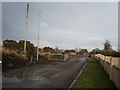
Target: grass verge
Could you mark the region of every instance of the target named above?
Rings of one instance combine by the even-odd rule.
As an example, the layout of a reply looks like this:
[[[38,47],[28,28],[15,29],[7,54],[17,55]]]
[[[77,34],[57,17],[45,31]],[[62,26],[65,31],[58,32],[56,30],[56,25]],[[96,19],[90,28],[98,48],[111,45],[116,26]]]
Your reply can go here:
[[[92,58],[88,60],[88,63],[81,74],[78,78],[76,82],[75,83],[72,88],[113,88],[117,89],[113,82],[110,80],[109,81],[109,76],[108,75],[104,70],[102,66],[100,65],[99,61],[94,58]]]

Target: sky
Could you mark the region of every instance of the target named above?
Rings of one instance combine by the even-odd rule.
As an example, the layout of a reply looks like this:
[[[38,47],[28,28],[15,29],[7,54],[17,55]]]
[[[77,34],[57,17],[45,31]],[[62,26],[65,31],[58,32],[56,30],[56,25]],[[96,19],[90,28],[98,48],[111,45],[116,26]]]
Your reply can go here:
[[[40,27],[39,34],[40,38],[39,47],[41,48],[47,46],[54,48],[57,46],[60,49],[69,49],[82,48],[86,48],[90,51],[94,48],[98,48],[103,49],[103,44],[106,39],[110,40],[113,49],[117,49],[118,45],[118,3],[116,2],[66,2],[33,2],[29,3],[30,7],[29,6],[28,26],[27,40],[31,41],[36,47],[37,43],[38,31],[38,27]],[[19,41],[20,40],[24,40],[25,38],[25,29],[26,11],[26,7],[27,3],[25,2],[3,2],[2,5],[2,40],[6,40],[6,39]],[[40,20],[40,24],[39,21],[39,12],[41,9]]]

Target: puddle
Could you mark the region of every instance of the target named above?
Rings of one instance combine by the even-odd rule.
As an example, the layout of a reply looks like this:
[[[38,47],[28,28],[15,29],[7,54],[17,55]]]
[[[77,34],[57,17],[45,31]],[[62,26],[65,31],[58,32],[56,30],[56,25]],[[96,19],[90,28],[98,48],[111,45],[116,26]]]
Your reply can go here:
[[[23,79],[19,79],[16,77],[11,77],[13,78],[9,77],[3,77],[2,79],[2,83],[21,83],[19,82],[23,81]]]
[[[44,78],[40,77],[29,77],[30,80],[44,80]]]

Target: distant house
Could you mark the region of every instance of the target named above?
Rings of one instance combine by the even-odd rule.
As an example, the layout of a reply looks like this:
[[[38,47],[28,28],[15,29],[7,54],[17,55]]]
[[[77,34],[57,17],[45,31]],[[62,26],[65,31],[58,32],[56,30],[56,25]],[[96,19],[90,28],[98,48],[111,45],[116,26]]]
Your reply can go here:
[[[92,53],[96,53],[100,52],[100,49],[98,48],[96,48],[92,50]]]
[[[84,56],[85,55],[88,53],[87,49],[82,49],[80,53],[80,54]]]

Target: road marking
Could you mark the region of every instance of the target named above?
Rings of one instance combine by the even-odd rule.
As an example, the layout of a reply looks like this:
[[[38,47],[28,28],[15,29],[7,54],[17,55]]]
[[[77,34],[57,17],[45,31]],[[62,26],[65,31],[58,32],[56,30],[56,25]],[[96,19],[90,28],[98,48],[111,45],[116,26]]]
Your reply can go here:
[[[72,88],[72,87],[80,75],[87,64],[89,62],[86,62],[82,69],[76,77],[68,88]]]

